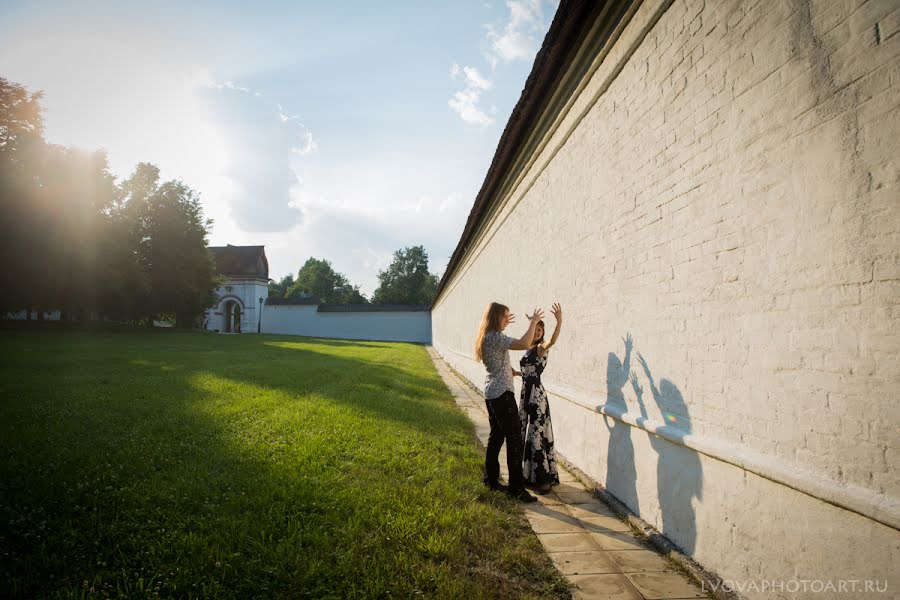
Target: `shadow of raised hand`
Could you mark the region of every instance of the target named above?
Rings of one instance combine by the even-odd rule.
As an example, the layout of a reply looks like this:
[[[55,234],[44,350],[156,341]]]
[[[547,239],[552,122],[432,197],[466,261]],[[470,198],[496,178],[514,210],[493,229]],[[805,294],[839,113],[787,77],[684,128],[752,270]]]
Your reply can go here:
[[[624,360],[620,362],[617,355],[613,352],[608,353],[607,376],[607,389],[606,406],[618,406],[623,409],[627,409],[622,391],[629,379],[631,355],[633,347],[633,338],[629,332],[624,339],[622,338],[625,348]],[[608,415],[604,415],[604,421],[610,430],[615,426]]]
[[[661,399],[659,390],[656,386],[648,365],[646,360],[641,353],[638,353],[638,361],[641,365],[648,380],[650,385],[651,392],[657,405],[659,405]]]
[[[643,400],[643,390],[638,381],[636,373],[632,371],[630,374],[629,378],[641,412],[642,417],[646,419],[648,416]],[[640,354],[639,359],[640,361]]]

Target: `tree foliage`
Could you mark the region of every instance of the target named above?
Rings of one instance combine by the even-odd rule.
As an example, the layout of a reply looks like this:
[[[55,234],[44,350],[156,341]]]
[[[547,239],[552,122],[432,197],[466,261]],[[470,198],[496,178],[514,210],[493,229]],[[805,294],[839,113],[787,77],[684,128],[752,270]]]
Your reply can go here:
[[[11,165],[24,166],[28,161],[23,156],[28,150],[43,144],[43,111],[40,102],[43,96],[42,92],[29,92],[25,87],[0,77],[0,164],[5,167]]]
[[[159,169],[142,162],[131,177],[118,186],[110,173],[105,152],[90,152],[44,142],[40,92],[31,93],[22,86],[0,78],[0,208],[5,216],[0,227],[0,255],[17,285],[0,299],[0,311],[60,309],[66,318],[85,319],[91,314],[126,320],[148,320],[164,315],[174,317],[179,325],[188,326],[213,300],[216,270],[206,244],[210,222],[204,219],[197,195],[180,181],[159,183]]]
[[[412,304],[421,305],[430,304],[434,297],[437,289],[438,279],[437,275],[430,273],[428,269],[428,256],[422,244],[417,246],[408,247],[395,251],[392,262],[389,267],[378,274],[379,286],[373,294],[372,304]]]
[[[335,271],[329,261],[310,257],[300,269],[296,278],[285,297],[306,297],[317,298],[322,304],[367,304],[368,300],[359,290],[359,286],[352,285],[344,275]]]
[[[207,235],[211,221],[204,219],[199,200],[195,192],[179,181],[170,181],[158,184],[158,168],[148,163],[141,163],[122,187],[125,202],[121,209],[139,268],[146,278],[149,292],[145,298],[142,313],[149,318],[161,315],[174,316],[178,326],[190,326],[193,319],[215,302],[214,292],[217,285],[214,261],[207,248]]]
[[[277,281],[271,281],[268,286],[268,294],[270,298],[286,298],[288,291],[294,286],[294,278],[293,274],[289,274]]]

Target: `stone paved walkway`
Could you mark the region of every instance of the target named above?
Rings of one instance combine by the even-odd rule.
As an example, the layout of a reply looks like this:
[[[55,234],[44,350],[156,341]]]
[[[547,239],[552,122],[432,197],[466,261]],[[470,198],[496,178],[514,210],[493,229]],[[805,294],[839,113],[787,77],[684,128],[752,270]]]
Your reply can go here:
[[[632,533],[631,527],[616,516],[614,512],[564,468],[560,467],[560,485],[547,495],[538,496],[540,502],[521,505],[536,535],[561,573],[577,586],[572,595],[576,600],[670,600],[708,597],[698,586],[676,570],[658,553]],[[453,394],[458,405],[475,424],[477,437],[486,445],[490,427],[483,398],[450,369],[433,348],[427,348],[440,375]],[[505,454],[500,454],[501,473],[506,478]]]

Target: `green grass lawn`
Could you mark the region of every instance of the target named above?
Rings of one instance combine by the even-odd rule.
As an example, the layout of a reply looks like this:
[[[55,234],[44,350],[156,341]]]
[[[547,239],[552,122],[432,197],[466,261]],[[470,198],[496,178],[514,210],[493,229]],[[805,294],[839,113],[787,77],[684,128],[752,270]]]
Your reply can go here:
[[[84,332],[0,330],[0,549],[1,594],[5,597],[323,597],[346,598],[399,597],[569,597],[565,584],[553,569],[515,503],[481,486],[482,454],[467,418],[456,408],[423,347],[409,344],[341,341],[266,335],[223,336],[188,332]]]

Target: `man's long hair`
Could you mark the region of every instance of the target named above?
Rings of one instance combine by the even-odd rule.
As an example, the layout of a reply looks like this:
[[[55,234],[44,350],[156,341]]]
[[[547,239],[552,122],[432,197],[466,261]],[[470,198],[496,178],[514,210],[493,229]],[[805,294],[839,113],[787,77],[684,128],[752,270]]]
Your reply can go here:
[[[481,362],[483,358],[482,348],[485,335],[491,331],[501,331],[501,322],[508,307],[502,304],[495,302],[491,302],[485,310],[475,343],[475,360]]]

